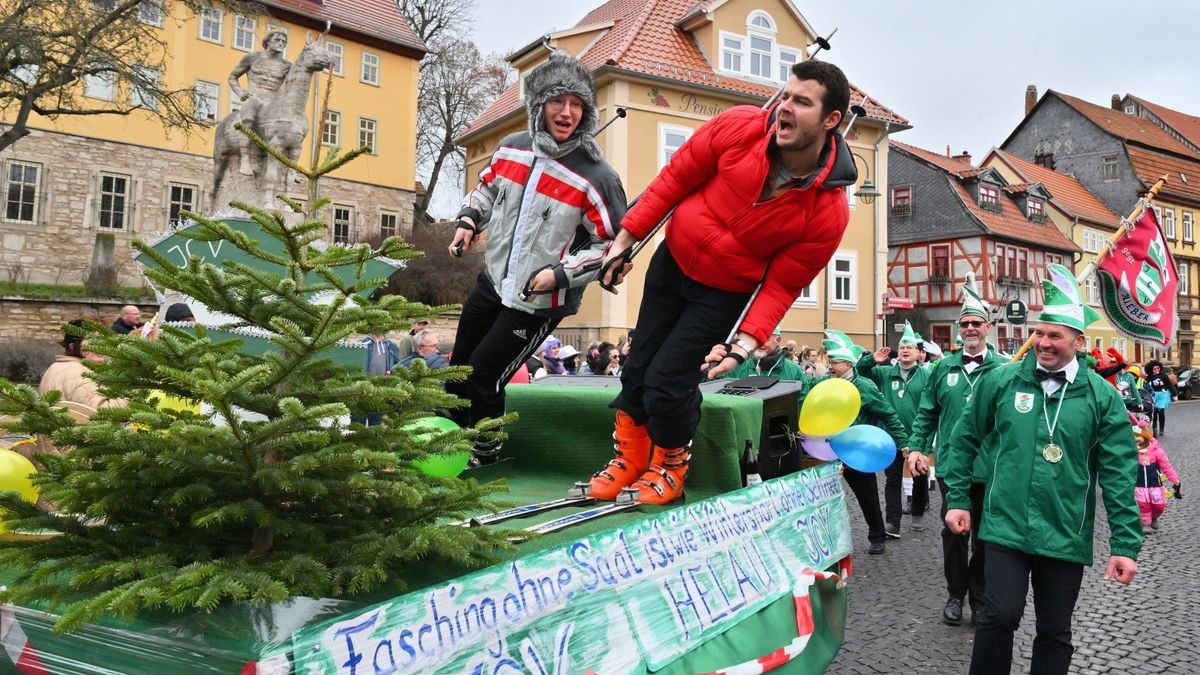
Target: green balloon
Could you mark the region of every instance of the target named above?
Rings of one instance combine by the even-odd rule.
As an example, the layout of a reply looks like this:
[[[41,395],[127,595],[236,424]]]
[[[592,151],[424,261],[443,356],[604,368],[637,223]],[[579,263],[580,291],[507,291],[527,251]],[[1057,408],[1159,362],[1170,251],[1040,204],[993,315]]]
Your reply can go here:
[[[466,468],[470,458],[469,448],[465,441],[457,445],[466,449],[444,454],[432,454],[414,462],[414,466],[420,471],[432,477],[456,477]],[[424,445],[434,437],[461,428],[452,420],[438,416],[431,416],[404,425],[402,429],[413,433],[411,440],[418,445]]]

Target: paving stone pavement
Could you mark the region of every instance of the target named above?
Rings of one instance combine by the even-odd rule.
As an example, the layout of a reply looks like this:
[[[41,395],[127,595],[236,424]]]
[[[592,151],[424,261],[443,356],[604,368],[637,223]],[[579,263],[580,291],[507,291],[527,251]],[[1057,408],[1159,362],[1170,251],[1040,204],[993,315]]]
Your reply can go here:
[[[1182,481],[1190,484],[1183,501],[1170,501],[1157,532],[1146,536],[1135,581],[1129,586],[1102,579],[1108,556],[1108,531],[1102,500],[1097,508],[1095,564],[1086,569],[1073,620],[1073,642],[1076,649],[1070,672],[1085,675],[1104,673],[1163,673],[1189,675],[1200,671],[1200,479],[1200,400],[1176,403],[1168,410],[1166,435],[1160,440]],[[941,623],[941,611],[946,598],[938,514],[942,498],[934,489],[924,532],[911,532],[909,516],[904,516],[900,540],[889,540],[885,555],[868,556],[865,525],[853,494],[846,491],[855,543],[853,574],[848,584],[849,611],[844,643],[828,673],[862,675],[904,673],[967,673],[974,639],[966,608],[962,626],[949,626]],[[1034,631],[1031,594],[1022,623],[1015,637],[1013,672],[1028,672]],[[878,478],[882,502],[883,473]]]

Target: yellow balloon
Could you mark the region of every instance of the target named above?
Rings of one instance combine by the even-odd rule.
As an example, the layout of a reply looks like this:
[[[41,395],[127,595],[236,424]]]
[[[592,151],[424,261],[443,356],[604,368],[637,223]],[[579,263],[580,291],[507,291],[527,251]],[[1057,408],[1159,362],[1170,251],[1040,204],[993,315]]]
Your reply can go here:
[[[198,415],[202,412],[199,403],[194,401],[184,399],[170,395],[158,390],[152,390],[151,395],[159,398],[158,408],[162,410],[170,410],[183,412],[187,411]]]
[[[857,389],[850,381],[839,378],[832,378],[820,382],[809,392],[804,401],[800,412],[799,423],[800,431],[809,436],[832,436],[848,428],[858,416],[861,404],[861,398]]]
[[[19,453],[5,449],[0,449],[0,492],[9,491],[15,491],[27,502],[36,503],[38,498],[38,491],[31,481],[31,476],[37,472],[32,462]],[[7,530],[6,524],[0,521],[0,532]]]

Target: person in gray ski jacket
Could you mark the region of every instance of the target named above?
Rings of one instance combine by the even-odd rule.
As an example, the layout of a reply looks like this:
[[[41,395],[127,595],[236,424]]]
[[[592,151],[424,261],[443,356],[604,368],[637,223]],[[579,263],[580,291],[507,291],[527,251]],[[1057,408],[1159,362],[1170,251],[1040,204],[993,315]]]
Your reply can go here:
[[[456,257],[471,247],[486,230],[485,267],[462,309],[451,364],[473,366],[468,380],[446,384],[449,392],[469,401],[471,406],[455,409],[455,421],[465,427],[503,414],[505,383],[564,318],[578,312],[585,286],[597,278],[606,249],[618,231],[626,209],[626,195],[616,172],[604,160],[594,137],[599,117],[595,102],[595,84],[589,67],[559,50],[544,63],[533,69],[524,82],[530,128],[503,138],[489,163],[480,173],[478,186],[465,197],[449,252]],[[474,455],[478,464],[497,460],[499,443],[478,443]]]

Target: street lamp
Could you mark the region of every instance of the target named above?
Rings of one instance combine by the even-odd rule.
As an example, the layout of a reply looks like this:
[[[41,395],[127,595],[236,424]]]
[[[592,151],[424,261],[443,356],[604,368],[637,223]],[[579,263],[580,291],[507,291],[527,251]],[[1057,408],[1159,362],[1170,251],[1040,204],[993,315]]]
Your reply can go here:
[[[870,165],[868,161],[858,154],[852,152],[853,157],[857,160],[861,160],[866,171],[866,177],[860,188],[855,192],[855,196],[865,204],[870,205],[882,194],[877,189],[870,177]]]

